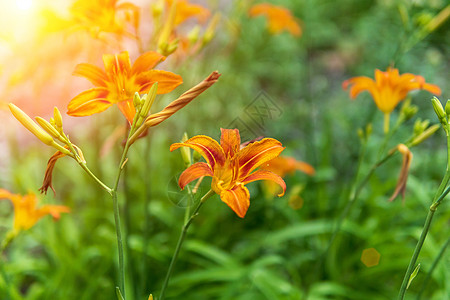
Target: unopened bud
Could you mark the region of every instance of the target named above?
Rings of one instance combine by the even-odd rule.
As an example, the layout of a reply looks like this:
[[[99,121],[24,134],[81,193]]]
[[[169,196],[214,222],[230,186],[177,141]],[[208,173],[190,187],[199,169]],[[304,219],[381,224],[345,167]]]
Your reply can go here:
[[[158,2],[151,5],[151,10],[153,18],[157,18],[161,15],[163,11],[163,7],[164,5],[163,1],[158,1]]]
[[[48,145],[52,145],[54,142],[53,138],[45,131],[40,127],[24,112],[19,108],[13,104],[11,103],[10,102],[9,107],[10,109],[15,118],[26,128],[44,143]]]
[[[200,33],[200,27],[201,26],[197,25],[188,33],[188,37],[187,35],[190,44],[192,45],[196,43],[198,40]]]
[[[213,17],[208,26],[203,37],[203,45],[207,44],[211,41],[215,34],[216,28],[221,17],[219,13],[216,13]]]
[[[365,135],[364,132],[361,128],[358,128],[357,132],[359,139],[360,137],[360,139],[362,143],[365,139]]]
[[[414,140],[410,143],[410,147],[411,147],[415,146],[421,143],[433,135],[440,127],[440,125],[436,124],[429,127],[429,128],[424,131],[419,135],[413,139]]]
[[[169,42],[170,37],[175,26],[176,10],[177,10],[178,0],[174,0],[171,5],[168,17],[165,23],[162,31],[158,41],[158,51],[165,56],[167,56],[177,49],[176,48],[172,51],[168,51],[173,48],[173,42]]]
[[[438,98],[434,97],[433,97],[431,101],[432,101],[433,107],[435,111],[435,112],[439,119],[441,123],[445,125],[446,123],[446,115],[443,108],[441,103]]]
[[[445,106],[445,111],[448,118],[450,115],[450,100],[447,100],[447,102]]]
[[[181,147],[180,149],[182,158],[186,166],[190,166],[192,163],[192,159],[191,152],[190,148],[186,147]],[[183,135],[181,142],[183,143],[187,141],[188,140],[188,136],[186,132]]]
[[[63,127],[63,123],[61,114],[58,108],[55,105],[53,113],[54,115],[54,126],[55,124],[57,128],[61,128]]]
[[[133,105],[136,109],[137,110],[141,105],[141,100],[140,96],[138,92],[135,92],[133,99]]]
[[[50,123],[44,119],[38,116],[36,117],[35,118],[36,121],[44,130],[55,138],[59,138],[60,136],[60,134],[56,128]]]
[[[152,106],[156,97],[157,93],[158,84],[156,81],[152,86],[150,90],[147,95],[143,95],[145,96],[144,102],[143,100],[142,108],[140,111],[140,115],[142,118],[146,118],[150,111],[150,109]]]
[[[366,138],[367,138],[372,134],[373,128],[372,123],[369,123],[366,127]]]

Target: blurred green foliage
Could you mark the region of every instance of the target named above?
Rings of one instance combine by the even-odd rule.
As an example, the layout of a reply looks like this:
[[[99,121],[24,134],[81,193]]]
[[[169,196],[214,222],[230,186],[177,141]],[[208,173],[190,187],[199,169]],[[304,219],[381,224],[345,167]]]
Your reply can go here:
[[[372,77],[375,68],[382,70],[393,64],[403,73],[408,72],[420,75],[442,88],[444,97],[448,96],[449,45],[448,22],[418,41],[411,41],[411,37],[431,18],[444,9],[445,1],[344,0],[340,1],[276,1],[287,7],[301,20],[303,35],[298,40],[286,33],[273,36],[266,31],[264,18],[248,19],[248,1],[220,2],[211,0],[224,14],[213,43],[197,56],[176,67],[186,82],[172,93],[157,100],[160,108],[215,69],[223,74],[219,82],[172,118],[151,130],[150,135],[132,146],[119,194],[127,247],[127,292],[129,299],[146,299],[150,293],[158,294],[184,218],[184,208],[174,200],[185,196],[176,185],[176,178],[184,168],[181,156],[168,150],[171,143],[178,142],[185,131],[191,136],[201,134],[219,138],[220,128],[235,124],[237,118],[252,131],[249,135],[253,139],[261,134],[279,139],[286,148],[285,153],[312,164],[318,173],[312,178],[299,172],[286,178],[288,188],[299,183],[305,187],[302,193],[304,206],[296,211],[288,205],[288,197],[267,199],[260,184],[250,184],[251,206],[245,219],[239,219],[216,195],[207,202],[191,227],[168,290],[167,299],[312,299],[393,299],[396,295],[423,224],[430,201],[445,170],[446,152],[443,131],[412,150],[414,154],[405,201],[387,202],[396,185],[402,159],[397,155],[374,173],[329,251],[323,256],[337,219],[346,203],[355,174],[360,146],[357,130],[372,122],[374,129],[360,171],[365,175],[376,159],[383,138],[382,117],[368,94],[361,94],[354,103],[341,87],[342,80],[361,75]],[[41,201],[68,205],[73,212],[56,223],[46,217],[30,230],[21,234],[8,249],[1,266],[0,299],[115,299],[117,258],[112,204],[108,196],[101,190],[70,159],[60,159],[54,173],[55,196],[51,192]],[[106,182],[112,182],[121,150],[120,138],[108,154],[102,155],[100,150],[108,137],[124,120],[117,110],[91,116],[91,121],[72,128],[69,136],[84,150],[89,166]],[[40,145],[21,146],[11,141],[10,172],[1,183],[16,193],[38,189],[51,150]],[[449,205],[447,200],[438,210],[420,257],[421,269],[407,292],[407,299],[414,299],[435,257],[448,238],[450,214]],[[422,299],[439,300],[450,299],[450,256],[446,253],[433,275]],[[245,113],[262,90],[281,111],[279,116],[266,120],[261,129]],[[419,107],[418,117],[436,122],[430,102],[430,93],[412,92],[413,103]],[[0,238],[4,236],[12,223],[11,206],[0,201]],[[373,247],[381,254],[380,265],[368,268],[360,262],[362,250]],[[405,123],[391,139],[388,148],[393,147],[410,135],[415,119]],[[206,179],[200,190],[209,190]]]

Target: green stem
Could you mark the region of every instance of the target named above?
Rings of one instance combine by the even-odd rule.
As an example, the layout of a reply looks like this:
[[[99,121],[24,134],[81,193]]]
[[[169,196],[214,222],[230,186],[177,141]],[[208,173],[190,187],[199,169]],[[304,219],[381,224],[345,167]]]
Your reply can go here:
[[[431,276],[433,272],[437,266],[444,254],[446,250],[446,249],[450,244],[450,237],[449,237],[446,242],[441,249],[437,256],[433,262],[431,267],[426,276],[422,284],[422,286],[417,296],[416,300],[420,300],[422,297],[422,295],[426,288],[431,278]]]
[[[330,249],[341,228],[344,221],[347,217],[351,210],[351,209],[358,198],[360,193],[377,168],[379,167],[397,152],[391,150],[391,151],[371,167],[371,168],[367,174],[362,180],[356,188],[352,188],[351,194],[349,199],[342,213],[337,222],[337,224],[329,241],[326,250],[324,254],[326,255]]]
[[[384,113],[384,133],[387,134],[388,134],[390,125],[390,113]]]
[[[118,250],[119,268],[119,288],[121,292],[124,299],[126,299],[125,284],[125,277],[124,256],[124,252],[122,236],[120,220],[120,209],[118,201],[117,193],[120,177],[126,161],[126,157],[130,146],[128,138],[125,146],[123,150],[119,165],[118,171],[116,177],[114,185],[111,191],[111,194],[113,202],[114,215],[116,234]]]
[[[168,269],[167,274],[163,283],[159,300],[164,300],[166,288],[167,288],[169,280],[173,271],[173,268],[177,259],[186,235],[188,229],[190,225],[194,219],[198,214],[199,210],[205,201],[216,193],[212,190],[209,190],[201,199],[199,203],[194,211],[188,220],[183,226],[173,255]]]
[[[399,300],[403,300],[405,295],[409,280],[417,261],[419,255],[426,237],[430,228],[432,219],[435,212],[437,208],[443,199],[447,194],[449,189],[444,190],[448,183],[450,178],[450,138],[448,124],[447,125],[446,131],[447,139],[447,163],[446,172],[442,181],[435,195],[431,205],[424,225],[421,234],[417,243],[401,285],[397,299]]]
[[[86,171],[86,173],[98,183],[102,189],[103,189],[111,195],[112,195],[112,190],[97,177],[95,175],[87,166],[88,165],[84,162],[80,161],[77,160],[78,164],[80,165],[82,169]]]

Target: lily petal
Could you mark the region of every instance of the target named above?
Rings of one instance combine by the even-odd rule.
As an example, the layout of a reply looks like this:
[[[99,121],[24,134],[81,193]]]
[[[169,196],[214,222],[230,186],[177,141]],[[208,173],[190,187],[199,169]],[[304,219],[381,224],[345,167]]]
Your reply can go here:
[[[225,129],[221,128],[221,139],[220,144],[226,156],[231,157],[233,157],[240,149],[240,145],[241,141],[239,131],[238,129]]]
[[[49,214],[52,216],[54,220],[58,220],[60,218],[60,214],[63,213],[69,213],[70,211],[70,209],[68,207],[60,205],[42,205],[37,211],[38,218],[42,218],[41,217],[46,215]]]
[[[117,104],[119,108],[123,114],[127,119],[130,124],[132,124],[136,111],[134,106],[133,104],[133,100],[131,99],[126,101],[121,101],[117,103]]]
[[[377,91],[376,84],[374,80],[368,77],[364,76],[358,76],[344,81],[342,85],[343,89],[347,89],[349,85],[351,85],[350,92],[350,97],[353,99],[357,97],[361,92],[365,91],[369,91],[373,96],[374,98]]]
[[[243,218],[247,211],[250,204],[250,195],[248,189],[244,186],[238,186],[230,190],[223,190],[220,195],[221,200],[227,204],[239,217]]]
[[[184,82],[181,76],[168,71],[156,70],[149,70],[138,75],[135,80],[136,84],[141,85],[141,92],[147,92],[155,82],[158,82],[158,87],[157,94],[164,94],[170,92],[178,86]]]
[[[68,110],[67,114],[73,116],[86,116],[101,112],[109,108],[112,104],[106,98],[108,92],[107,88],[99,87],[87,90],[81,93],[72,99],[68,105]]]
[[[13,195],[13,194],[8,191],[4,189],[0,189],[0,199],[11,199]]]
[[[131,64],[129,54],[126,50],[116,55],[108,54],[103,55],[103,60],[106,72],[106,74],[112,78],[113,78],[119,74],[129,74],[131,69]]]
[[[179,181],[179,185],[182,190],[185,186],[194,180],[199,178],[203,176],[208,176],[212,177],[213,173],[209,165],[205,163],[201,162],[199,162],[192,165],[185,170],[180,176]]]
[[[132,75],[138,74],[145,71],[149,70],[153,68],[161,62],[164,61],[166,57],[157,52],[151,51],[150,51],[143,54],[137,58],[132,67],[131,72]]]
[[[213,169],[216,163],[223,165],[225,161],[225,155],[221,147],[218,142],[211,138],[203,135],[198,135],[200,136],[195,136],[189,139],[183,143],[175,143],[170,146],[170,151],[177,149],[184,146],[189,147],[193,149],[199,153],[207,162],[211,167]]]
[[[73,75],[79,76],[87,78],[90,82],[94,84],[95,86],[106,87],[106,83],[107,79],[106,73],[101,69],[94,65],[86,63],[82,63],[77,65],[73,73]]]
[[[240,173],[242,177],[244,177],[251,172],[256,168],[262,164],[276,157],[285,149],[280,142],[274,139],[270,138],[264,138],[263,140],[255,142],[250,144],[244,148],[237,154],[240,168]]]
[[[278,175],[272,172],[263,170],[257,170],[243,179],[242,183],[245,184],[255,181],[260,180],[270,180],[280,185],[280,186],[283,190],[283,192],[277,195],[280,197],[283,196],[286,190],[286,185],[283,179]]]

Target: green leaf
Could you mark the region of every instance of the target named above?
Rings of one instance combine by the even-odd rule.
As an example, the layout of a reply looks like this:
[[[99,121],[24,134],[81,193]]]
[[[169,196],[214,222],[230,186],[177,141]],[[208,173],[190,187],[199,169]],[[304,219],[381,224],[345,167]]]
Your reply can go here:
[[[413,280],[417,275],[419,271],[420,267],[420,263],[419,263],[414,270],[410,276],[406,289],[408,289],[410,285]]]
[[[116,287],[116,293],[118,300],[124,300],[124,299],[120,291],[120,288],[118,287]]]

